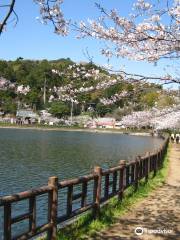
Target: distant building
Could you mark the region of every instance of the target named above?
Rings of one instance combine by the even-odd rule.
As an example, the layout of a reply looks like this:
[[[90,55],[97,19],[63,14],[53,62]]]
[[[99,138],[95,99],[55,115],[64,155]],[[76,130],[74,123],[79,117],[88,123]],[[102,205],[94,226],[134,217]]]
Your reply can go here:
[[[98,119],[93,119],[87,122],[84,126],[84,127],[91,128],[115,128],[116,121],[115,118],[96,118]]]
[[[77,125],[83,126],[87,124],[88,122],[92,121],[92,118],[88,115],[80,115],[78,116],[73,116],[73,120],[72,118],[74,124],[79,124]],[[69,120],[71,120],[70,118]]]
[[[100,118],[96,119],[96,126],[102,128],[114,128],[115,126],[116,121],[115,118]]]
[[[38,114],[37,114],[31,110],[23,109],[19,109],[21,110],[17,110],[16,117],[17,119],[17,123],[22,124],[30,124],[35,123],[37,122],[39,118]]]
[[[115,126],[115,128],[119,129],[123,129],[126,128],[122,123],[121,121],[116,121]]]

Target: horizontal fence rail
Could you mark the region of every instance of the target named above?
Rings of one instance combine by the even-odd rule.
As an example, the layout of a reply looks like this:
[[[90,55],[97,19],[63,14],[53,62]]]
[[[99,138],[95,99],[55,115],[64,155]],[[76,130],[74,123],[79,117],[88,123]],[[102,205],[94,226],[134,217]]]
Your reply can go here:
[[[107,202],[112,196],[117,196],[120,201],[122,200],[124,191],[130,186],[134,186],[137,191],[139,181],[144,178],[147,182],[151,172],[155,176],[158,170],[162,167],[164,156],[166,152],[169,140],[169,138],[165,136],[162,146],[156,151],[152,153],[146,153],[144,157],[139,156],[133,161],[128,163],[124,160],[120,161],[118,166],[103,170],[100,166],[95,167],[93,173],[88,175],[70,180],[67,180],[59,182],[57,177],[49,177],[48,185],[39,188],[0,198],[0,207],[2,207],[4,211],[3,225],[4,227],[4,240],[22,240],[29,239],[43,233],[47,233],[47,240],[55,240],[57,236],[57,225],[78,215],[92,208],[93,217],[98,219],[101,203]],[[38,226],[37,221],[37,196],[48,194],[48,213],[47,222],[41,226]],[[28,200],[28,212],[15,217],[13,215],[13,210],[12,205],[23,200]],[[28,220],[28,231],[18,236],[13,236],[12,231],[12,225],[25,220]],[[65,213],[61,216],[58,215],[59,209],[61,212],[61,203],[58,199],[58,193],[62,191],[64,188],[67,194]],[[91,183],[92,189],[92,197],[91,201],[87,201],[88,195],[88,188]],[[74,210],[73,203],[78,200],[80,201],[80,206]],[[74,190],[77,185],[78,187],[78,192]]]

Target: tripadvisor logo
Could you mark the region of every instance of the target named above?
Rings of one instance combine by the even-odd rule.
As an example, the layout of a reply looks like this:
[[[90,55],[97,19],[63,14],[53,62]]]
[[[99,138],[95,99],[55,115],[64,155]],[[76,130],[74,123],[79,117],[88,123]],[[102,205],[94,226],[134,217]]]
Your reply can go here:
[[[135,230],[135,234],[138,235],[142,235],[144,231],[142,227],[136,227]]]
[[[145,233],[148,234],[169,234],[173,232],[173,230],[171,229],[149,229],[141,227],[136,227],[134,231],[136,235],[140,235],[139,236]]]

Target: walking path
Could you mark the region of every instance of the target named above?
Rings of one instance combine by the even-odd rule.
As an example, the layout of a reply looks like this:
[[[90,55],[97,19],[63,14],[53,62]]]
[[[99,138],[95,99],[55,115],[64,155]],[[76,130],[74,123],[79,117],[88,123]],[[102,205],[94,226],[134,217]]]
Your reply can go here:
[[[173,144],[171,146],[169,155],[170,163],[168,177],[166,183],[155,191],[147,198],[140,202],[126,215],[118,219],[117,223],[108,229],[101,232],[96,235],[93,240],[151,240],[180,240],[180,145]],[[163,234],[147,233],[147,230],[159,230],[170,230],[170,232]],[[138,227],[142,227],[144,229],[144,233],[141,235],[136,235],[134,230]]]

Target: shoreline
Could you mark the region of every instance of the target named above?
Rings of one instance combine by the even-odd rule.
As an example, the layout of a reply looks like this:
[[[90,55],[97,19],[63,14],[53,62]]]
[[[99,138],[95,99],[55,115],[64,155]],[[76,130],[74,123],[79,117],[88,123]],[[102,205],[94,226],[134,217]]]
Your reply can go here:
[[[47,131],[54,131],[71,132],[79,132],[96,133],[109,133],[122,134],[126,135],[143,136],[151,136],[151,134],[147,132],[134,132],[122,131],[119,129],[95,129],[77,128],[73,128],[59,127],[61,128],[55,127],[49,127],[39,126],[35,127],[31,126],[30,127],[24,126],[6,126],[0,125],[0,129],[11,129],[26,130],[30,130]]]

